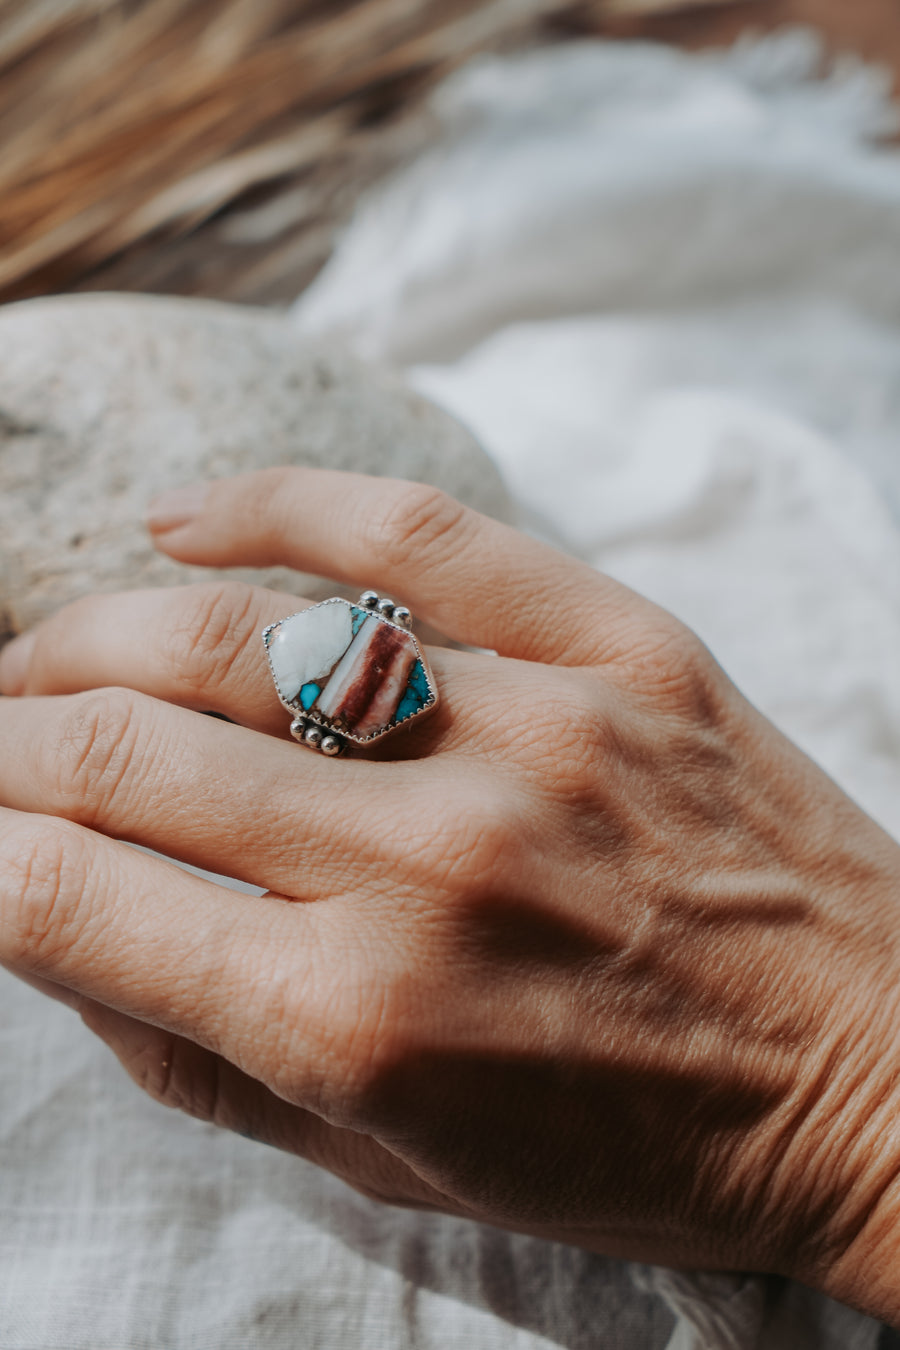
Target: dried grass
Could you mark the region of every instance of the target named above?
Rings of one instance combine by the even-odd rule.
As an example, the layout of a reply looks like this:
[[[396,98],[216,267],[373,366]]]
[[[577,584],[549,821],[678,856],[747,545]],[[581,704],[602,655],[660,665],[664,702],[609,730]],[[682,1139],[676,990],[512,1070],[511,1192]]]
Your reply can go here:
[[[683,0],[309,0],[0,0],[0,299],[99,285],[223,295],[237,299],[280,300],[297,291],[327,256],[335,227],[363,185],[428,134],[419,110],[423,94],[437,78],[478,50],[547,38],[555,32],[600,24],[611,9],[669,11]],[[730,0],[694,0],[694,4],[727,4]]]

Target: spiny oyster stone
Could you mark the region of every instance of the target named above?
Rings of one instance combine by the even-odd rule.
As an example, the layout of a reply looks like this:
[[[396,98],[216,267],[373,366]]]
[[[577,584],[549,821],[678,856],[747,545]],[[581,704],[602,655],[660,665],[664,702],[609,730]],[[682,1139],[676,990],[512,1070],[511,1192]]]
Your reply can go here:
[[[270,626],[263,635],[274,680],[280,699],[286,706],[359,743],[375,739],[436,704],[437,698],[434,683],[413,635],[384,617],[337,597],[314,606]]]

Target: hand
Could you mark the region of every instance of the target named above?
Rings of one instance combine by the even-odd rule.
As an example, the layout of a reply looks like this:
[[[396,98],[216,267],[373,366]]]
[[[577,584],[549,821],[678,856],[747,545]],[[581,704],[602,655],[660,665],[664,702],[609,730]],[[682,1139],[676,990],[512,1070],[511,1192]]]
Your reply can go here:
[[[614,1254],[684,1265],[782,1272],[886,1317],[900,1318],[898,963],[898,847],[743,700],[699,642],[673,618],[606,578],[422,487],[295,469],[220,481],[156,513],[157,541],[177,559],[216,566],[287,564],[391,592],[451,637],[500,656],[439,649],[429,655],[444,698],[438,711],[370,755],[329,762],[294,745],[263,660],[262,627],[298,608],[296,599],[230,583],[86,599],[7,649],[0,664],[0,703],[0,959],[18,971],[63,987],[141,1085],[162,1101],[313,1159],[372,1197],[442,1210]],[[267,889],[261,899],[239,895],[115,842],[126,839]]]

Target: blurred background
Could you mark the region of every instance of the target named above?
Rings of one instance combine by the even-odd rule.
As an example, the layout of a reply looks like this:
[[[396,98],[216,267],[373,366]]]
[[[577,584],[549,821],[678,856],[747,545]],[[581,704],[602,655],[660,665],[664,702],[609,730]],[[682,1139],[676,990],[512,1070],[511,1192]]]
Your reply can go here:
[[[690,48],[727,45],[745,31],[758,33],[801,22],[821,30],[829,53],[855,53],[900,72],[900,31],[895,0],[499,0],[4,0],[0,16],[0,301],[77,290],[141,290],[270,305],[287,304],[318,273],[363,189],[429,142],[426,95],[441,77],[476,53],[555,43],[576,36],[645,37]]]

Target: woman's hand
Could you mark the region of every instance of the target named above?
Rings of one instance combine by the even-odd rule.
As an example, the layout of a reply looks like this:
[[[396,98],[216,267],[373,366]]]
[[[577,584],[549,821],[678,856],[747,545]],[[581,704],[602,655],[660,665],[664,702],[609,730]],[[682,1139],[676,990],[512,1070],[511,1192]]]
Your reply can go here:
[[[138,1082],[160,1100],[315,1160],[372,1197],[442,1210],[611,1253],[667,1262],[788,1273],[884,1316],[900,1319],[900,996],[897,895],[900,849],[740,697],[700,643],[674,619],[611,581],[420,486],[293,469],[222,481],[162,506],[153,525],[161,546],[180,560],[217,565],[287,564],[391,592],[456,640],[497,650],[499,657],[437,649],[429,655],[443,694],[440,710],[369,756],[329,762],[295,746],[266,668],[260,631],[297,608],[296,599],[229,583],[83,600],[4,652],[0,704],[0,960],[22,973],[73,991],[86,1023],[109,1043]],[[267,889],[262,899],[237,894],[113,841],[129,840]]]

